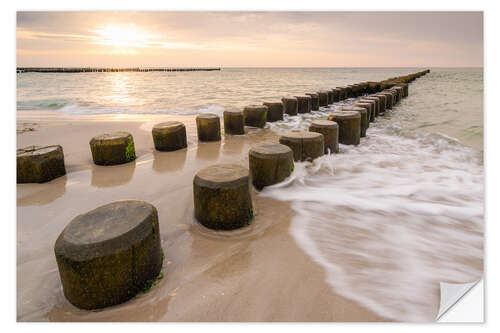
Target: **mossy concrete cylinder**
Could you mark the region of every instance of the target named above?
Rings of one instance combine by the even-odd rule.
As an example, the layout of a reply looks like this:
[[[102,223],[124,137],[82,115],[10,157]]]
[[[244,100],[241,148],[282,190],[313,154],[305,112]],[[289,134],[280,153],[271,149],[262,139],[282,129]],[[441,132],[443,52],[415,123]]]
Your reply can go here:
[[[127,132],[114,132],[100,135],[94,137],[89,142],[94,163],[98,165],[116,165],[130,162],[136,159],[135,149],[132,135]]]
[[[208,113],[206,114],[201,114],[196,117],[197,132],[199,141],[206,142],[220,141],[221,137],[220,118],[215,114]]]
[[[162,254],[157,209],[150,204],[143,201],[131,200],[123,200],[104,205],[74,218],[61,233],[56,241],[54,250],[64,294],[67,300],[78,308],[89,310],[98,309],[122,303],[130,299],[153,282],[158,276],[162,267]]]
[[[309,113],[311,110],[311,97],[309,96],[295,96],[298,102],[298,113]]]
[[[259,190],[265,187],[281,182],[291,174],[294,168],[293,155],[291,148],[282,144],[261,144],[250,149],[249,154],[249,168],[253,185]]]
[[[240,228],[249,224],[253,217],[253,209],[249,185],[249,170],[239,165],[231,164],[217,164],[202,169],[197,172],[193,181],[194,207],[195,217],[201,224],[210,229],[219,230],[230,230]]]
[[[30,146],[23,148],[17,150],[17,183],[43,183],[62,176],[66,174],[63,149],[60,145],[53,145],[49,146]]]
[[[392,109],[393,103],[393,97],[392,93],[390,93],[386,91],[383,91],[378,94],[379,95],[384,95],[386,98],[386,110],[388,109]]]
[[[267,122],[273,122],[281,120],[283,120],[283,106],[282,102],[265,102],[262,104],[268,107],[267,118]]]
[[[344,99],[348,98],[347,93],[347,89],[344,87],[337,87],[336,89],[340,90],[339,91],[339,101],[346,100]]]
[[[224,131],[226,135],[241,135],[245,134],[244,125],[245,127],[244,117],[243,112],[239,110],[227,110],[223,112],[224,126]]]
[[[338,153],[339,149],[338,144],[338,125],[336,122],[328,120],[315,120],[311,122],[309,127],[309,131],[313,132],[322,133],[324,140],[324,154],[333,153]]]
[[[301,131],[293,131],[288,133],[281,136],[279,140],[280,143],[289,147],[292,149],[295,161],[300,161],[313,160],[318,157],[322,156],[324,153],[324,139],[322,134],[313,132]]]
[[[355,111],[360,113],[361,119],[360,133],[360,137],[364,137],[366,136],[366,132],[369,126],[369,123],[368,112],[365,108],[353,106],[346,106],[341,108],[341,111]]]
[[[298,102],[296,98],[292,97],[283,97],[282,100],[283,105],[283,109],[284,113],[285,113],[292,116],[297,115],[298,111]]]
[[[264,128],[267,121],[268,107],[264,105],[250,105],[245,107],[243,111],[245,120],[245,125],[253,127]]]
[[[377,107],[378,101],[367,97],[363,97],[357,102],[362,103],[366,103],[371,105],[371,107],[370,122],[374,122],[377,115]]]
[[[360,112],[354,111],[343,111],[339,112],[335,112],[329,115],[328,119],[337,123],[339,127],[339,142],[346,145],[359,145],[360,141],[361,127],[361,116]]]
[[[382,103],[381,97],[373,96],[367,96],[362,99],[364,100],[371,101],[375,103],[375,108],[374,106],[375,113],[375,117],[377,117],[379,116],[381,101]]]
[[[340,89],[335,88],[331,90],[332,92],[332,103],[330,104],[340,101]],[[329,95],[330,97],[330,94]]]
[[[380,115],[384,114],[387,108],[387,96],[383,94],[379,93],[374,95],[372,95],[381,99],[381,101],[379,111],[379,115]]]
[[[181,122],[175,121],[169,121],[161,123],[155,125],[152,130],[152,135],[154,144],[156,150],[161,151],[173,151],[185,148],[187,147],[187,143],[186,130],[185,126]]]
[[[328,90],[327,93],[327,103],[329,104],[333,104],[334,102],[334,91],[330,90]]]
[[[319,100],[319,106],[322,107],[328,106],[328,92],[326,91],[320,91],[318,92]]]
[[[311,110],[315,111],[319,110],[319,97],[317,93],[306,93],[306,95],[311,97]]]
[[[374,112],[372,112],[372,104],[367,102],[368,103],[364,103],[359,101],[354,104],[355,107],[361,107],[366,109],[368,114],[367,113],[368,118],[368,122],[373,122],[374,120]]]

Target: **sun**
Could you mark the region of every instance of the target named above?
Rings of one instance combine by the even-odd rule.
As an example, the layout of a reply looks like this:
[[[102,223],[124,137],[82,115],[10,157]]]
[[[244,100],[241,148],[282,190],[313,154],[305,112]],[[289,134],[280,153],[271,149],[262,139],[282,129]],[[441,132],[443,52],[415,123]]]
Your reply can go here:
[[[126,49],[127,48],[140,48],[147,47],[149,42],[155,38],[155,36],[139,30],[135,25],[131,24],[132,25],[108,25],[92,31],[96,34],[95,41],[96,44],[110,46],[110,47]]]

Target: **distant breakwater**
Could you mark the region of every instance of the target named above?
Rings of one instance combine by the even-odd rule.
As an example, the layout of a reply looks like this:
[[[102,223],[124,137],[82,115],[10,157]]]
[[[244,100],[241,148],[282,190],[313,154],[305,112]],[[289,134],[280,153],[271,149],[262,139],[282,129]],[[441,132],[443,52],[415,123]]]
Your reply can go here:
[[[16,67],[16,73],[38,72],[41,73],[75,73],[98,72],[174,72],[197,71],[219,71],[222,69],[220,67],[178,68],[156,67],[158,68],[142,68],[138,67],[132,68],[125,68],[83,67],[68,68],[66,67]]]

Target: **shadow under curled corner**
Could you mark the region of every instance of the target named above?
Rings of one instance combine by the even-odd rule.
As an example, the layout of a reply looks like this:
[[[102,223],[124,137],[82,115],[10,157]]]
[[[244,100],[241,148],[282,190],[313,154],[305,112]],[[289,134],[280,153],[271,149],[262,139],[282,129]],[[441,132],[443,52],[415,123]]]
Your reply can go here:
[[[483,310],[484,299],[483,280],[482,279],[468,283],[456,284],[441,282],[440,285],[440,306],[438,314],[436,318],[436,322],[463,322],[480,323],[484,321]],[[467,317],[460,316],[463,311],[467,311],[468,315]],[[474,296],[472,298],[468,296]]]

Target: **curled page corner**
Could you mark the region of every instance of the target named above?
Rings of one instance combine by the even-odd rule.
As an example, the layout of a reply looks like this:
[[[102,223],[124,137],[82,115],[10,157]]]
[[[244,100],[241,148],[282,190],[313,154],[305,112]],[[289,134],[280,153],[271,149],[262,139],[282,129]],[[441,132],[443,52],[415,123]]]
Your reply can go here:
[[[438,314],[435,321],[437,321],[449,310],[464,296],[477,284],[482,280],[480,279],[474,282],[459,284],[454,284],[450,283],[440,282],[440,306]]]

